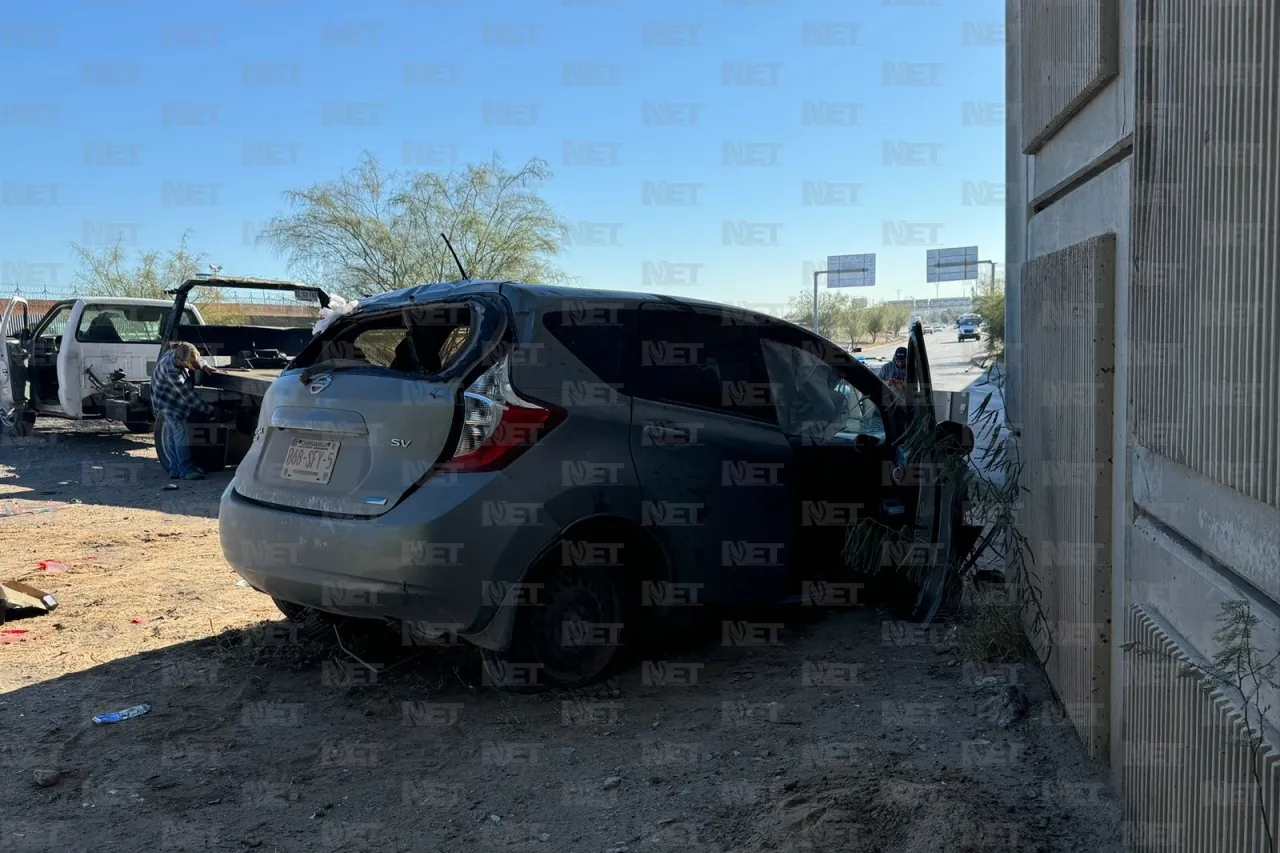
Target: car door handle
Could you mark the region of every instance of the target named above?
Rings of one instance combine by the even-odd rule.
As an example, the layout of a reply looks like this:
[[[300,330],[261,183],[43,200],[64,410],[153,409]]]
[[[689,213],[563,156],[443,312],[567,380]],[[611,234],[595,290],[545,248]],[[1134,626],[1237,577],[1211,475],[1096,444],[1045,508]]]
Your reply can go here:
[[[669,443],[688,443],[690,439],[689,430],[660,423],[648,423],[644,425],[643,434],[646,440],[654,442]]]

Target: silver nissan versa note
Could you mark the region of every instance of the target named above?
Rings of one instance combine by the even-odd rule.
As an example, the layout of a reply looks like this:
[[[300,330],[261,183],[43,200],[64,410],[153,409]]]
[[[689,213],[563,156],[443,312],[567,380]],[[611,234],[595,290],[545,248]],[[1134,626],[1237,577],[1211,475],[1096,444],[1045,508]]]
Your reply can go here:
[[[659,296],[469,280],[411,288],[369,298],[315,337],[268,390],[250,449],[220,501],[220,537],[226,559],[252,587],[273,597],[286,616],[320,613],[390,622],[412,643],[460,638],[481,648],[488,682],[512,691],[577,686],[603,676],[615,662],[624,634],[684,605],[762,604],[789,600],[801,587],[838,576],[847,529],[859,516],[918,526],[949,556],[953,512],[934,512],[942,498],[905,475],[904,432],[909,404],[838,346],[782,320],[725,306]],[[931,407],[927,362],[917,327],[913,333],[911,387]]]

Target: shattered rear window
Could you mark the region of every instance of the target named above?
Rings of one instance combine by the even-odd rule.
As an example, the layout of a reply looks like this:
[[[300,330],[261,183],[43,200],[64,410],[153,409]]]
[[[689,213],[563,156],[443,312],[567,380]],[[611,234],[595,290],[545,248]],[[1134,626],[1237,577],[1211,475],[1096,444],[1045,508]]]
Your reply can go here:
[[[472,329],[471,311],[464,305],[428,306],[381,313],[335,324],[321,334],[314,358],[299,358],[295,366],[305,367],[323,364],[329,367],[352,367],[371,366],[413,374],[436,374],[450,366],[470,337]]]

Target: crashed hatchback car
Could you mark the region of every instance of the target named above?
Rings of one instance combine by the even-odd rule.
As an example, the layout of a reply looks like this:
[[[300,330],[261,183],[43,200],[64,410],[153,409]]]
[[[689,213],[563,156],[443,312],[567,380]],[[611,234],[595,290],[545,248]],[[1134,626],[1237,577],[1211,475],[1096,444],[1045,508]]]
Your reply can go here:
[[[466,280],[401,290],[366,299],[317,335],[267,390],[251,447],[221,499],[219,526],[223,553],[239,575],[293,618],[313,611],[398,625],[408,642],[464,640],[481,648],[488,683],[514,691],[579,686],[609,672],[628,634],[687,607],[794,602],[845,572],[843,553],[848,527],[860,516],[916,529],[932,544],[939,573],[953,560],[959,499],[913,474],[903,438],[913,415],[934,418],[927,360],[918,323],[912,332],[907,396],[898,396],[838,345],[777,318],[723,305],[663,296]],[[931,424],[967,449],[973,437],[960,423]]]

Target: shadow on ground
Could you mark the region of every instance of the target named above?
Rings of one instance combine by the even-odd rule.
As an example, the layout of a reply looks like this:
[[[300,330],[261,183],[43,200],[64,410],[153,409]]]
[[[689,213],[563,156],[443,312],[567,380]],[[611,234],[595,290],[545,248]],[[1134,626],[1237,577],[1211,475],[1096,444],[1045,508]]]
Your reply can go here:
[[[7,477],[0,475],[0,503],[27,501],[43,504],[78,502],[82,504],[153,510],[212,519],[217,515],[217,497],[235,473],[231,470],[211,474],[206,481],[181,482],[177,491],[162,490],[171,481],[156,459],[152,437],[128,433],[122,426],[107,422],[71,422],[39,419],[36,432],[23,439],[0,439],[0,463],[11,469]]]

